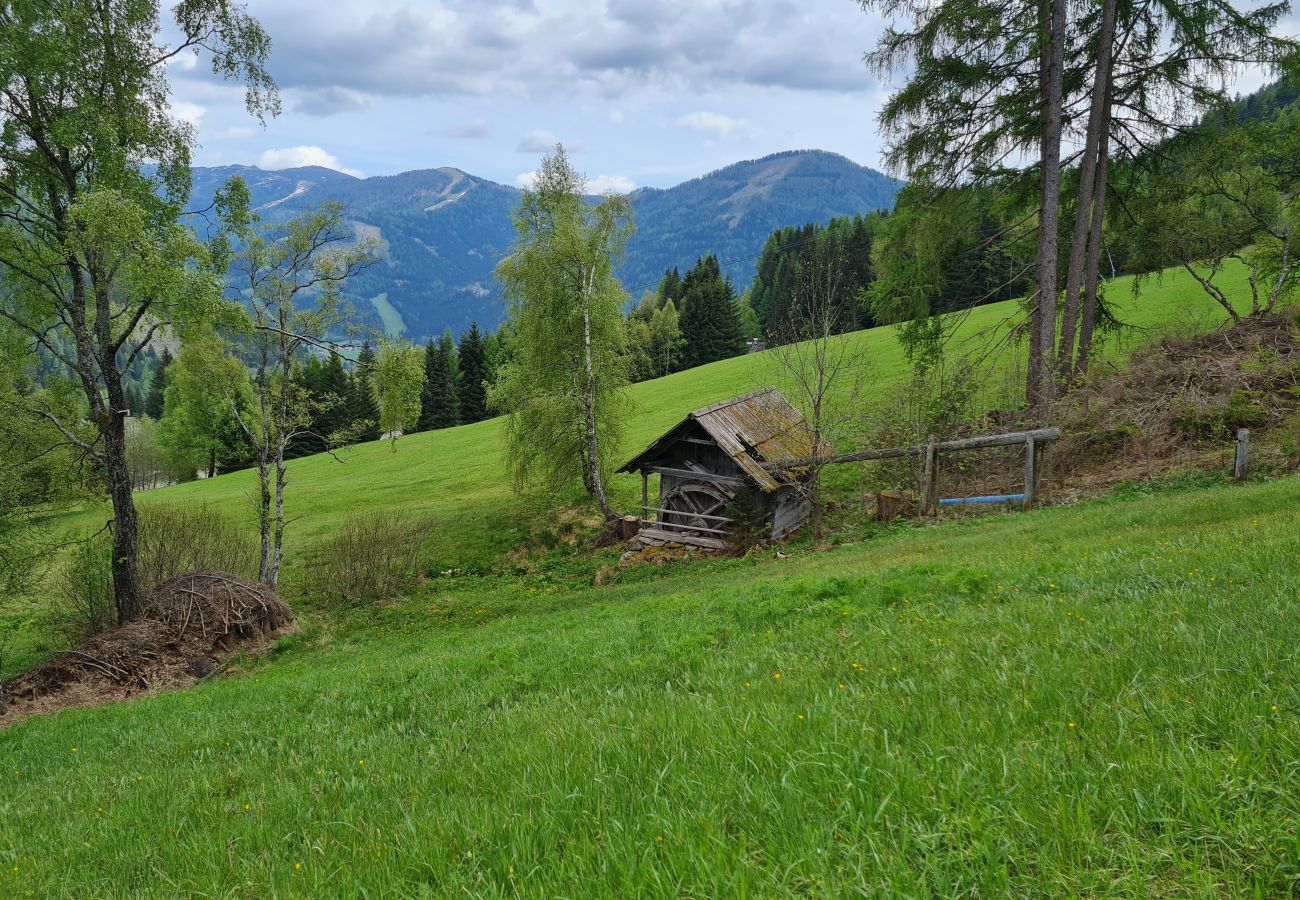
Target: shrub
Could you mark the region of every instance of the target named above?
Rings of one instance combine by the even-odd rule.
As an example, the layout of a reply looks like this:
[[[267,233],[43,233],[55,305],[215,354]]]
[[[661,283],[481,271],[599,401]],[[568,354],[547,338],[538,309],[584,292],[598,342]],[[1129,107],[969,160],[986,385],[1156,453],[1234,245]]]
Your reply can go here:
[[[146,590],[181,573],[215,571],[255,578],[258,559],[257,546],[250,532],[230,523],[212,506],[152,505],[139,510],[137,573],[141,588]],[[48,614],[49,626],[59,637],[73,644],[118,625],[111,572],[111,542],[109,536],[101,533],[78,543],[53,580],[54,601]]]
[[[377,511],[363,514],[352,514],[327,538],[316,545],[309,554],[304,580],[307,593],[321,597],[332,597],[347,602],[387,599],[397,595],[417,574],[424,559],[432,529],[432,521],[426,516],[414,516],[394,511]]]
[[[259,556],[257,542],[252,530],[232,523],[216,507],[205,504],[188,506],[152,504],[139,510],[137,572],[142,587],[148,588],[181,574],[192,572],[213,571],[253,578],[257,577]]]
[[[107,535],[101,533],[84,539],[78,542],[52,581],[54,600],[48,614],[49,628],[68,644],[77,644],[91,636],[112,628],[117,622],[111,571],[111,545]]]
[[[1296,412],[1287,418],[1278,429],[1280,448],[1286,459],[1288,465],[1292,468],[1300,467],[1300,412]]]

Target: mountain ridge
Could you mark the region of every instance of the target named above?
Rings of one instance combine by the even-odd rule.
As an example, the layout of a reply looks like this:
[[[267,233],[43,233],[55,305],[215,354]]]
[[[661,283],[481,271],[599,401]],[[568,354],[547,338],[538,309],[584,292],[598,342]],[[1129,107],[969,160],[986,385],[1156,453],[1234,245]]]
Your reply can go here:
[[[446,165],[362,178],[319,166],[274,170],[234,164],[193,169],[192,207],[203,208],[226,179],[240,174],[248,184],[253,205],[267,220],[280,220],[328,199],[340,201],[356,236],[379,238],[383,247],[380,261],[349,281],[347,296],[364,322],[420,341],[447,328],[459,333],[473,321],[492,329],[505,317],[493,271],[515,238],[510,216],[521,190]],[[639,188],[630,194],[637,226],[618,274],[633,295],[655,282],[666,268],[686,268],[699,257],[713,252],[725,263],[755,257],[772,229],[890,207],[901,182],[828,150],[791,150],[730,164],[667,188]],[[729,273],[743,290],[751,272],[733,266]]]

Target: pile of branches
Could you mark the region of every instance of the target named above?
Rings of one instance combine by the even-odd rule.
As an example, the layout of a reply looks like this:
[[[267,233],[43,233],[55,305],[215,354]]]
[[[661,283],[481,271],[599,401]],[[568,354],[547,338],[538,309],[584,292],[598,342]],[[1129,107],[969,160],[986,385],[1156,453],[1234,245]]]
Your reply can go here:
[[[294,626],[293,612],[272,588],[257,582],[214,571],[178,575],[152,589],[141,618],[93,637],[11,679],[2,686],[9,710],[0,712],[12,718],[69,706],[91,705],[129,698],[140,693],[208,676],[219,669],[222,658],[241,648],[255,648]]]

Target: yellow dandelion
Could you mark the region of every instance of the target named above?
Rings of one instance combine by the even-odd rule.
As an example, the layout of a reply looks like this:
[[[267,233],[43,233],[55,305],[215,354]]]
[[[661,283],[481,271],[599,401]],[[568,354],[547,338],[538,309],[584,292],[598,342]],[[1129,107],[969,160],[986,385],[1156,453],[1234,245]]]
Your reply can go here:
[[[249,804],[245,804],[244,809],[247,813],[247,811],[251,811],[251,805]]]
[[[746,681],[745,683],[744,681],[744,686],[746,689],[750,688],[751,684],[750,682]]]
[[[662,845],[664,842],[664,838],[661,834],[656,837],[656,843]]]
[[[1071,729],[1075,729],[1078,725],[1074,722],[1072,721],[1068,723],[1068,727]]]
[[[805,718],[804,714],[799,714],[798,717],[799,720],[805,720]]]
[[[74,745],[71,749],[71,752],[75,754],[76,753],[78,752],[78,748]]]
[[[1278,711],[1278,706],[1276,705],[1272,705],[1271,707],[1271,711],[1276,712]]]
[[[841,683],[837,686],[842,690],[845,689],[845,684]]]
[[[296,871],[301,870],[301,865],[300,863],[296,863],[295,862],[294,867]]]
[[[774,680],[778,680],[782,677],[780,672],[776,672],[773,676]]]

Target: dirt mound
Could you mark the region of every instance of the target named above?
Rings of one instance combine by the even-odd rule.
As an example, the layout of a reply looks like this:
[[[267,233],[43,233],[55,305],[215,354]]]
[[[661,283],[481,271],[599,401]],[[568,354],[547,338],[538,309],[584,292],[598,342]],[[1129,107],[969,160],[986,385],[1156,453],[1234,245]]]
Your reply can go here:
[[[140,694],[206,677],[218,669],[223,658],[240,648],[256,649],[294,624],[293,612],[272,589],[260,583],[221,573],[193,573],[176,576],[151,590],[141,619],[101,634],[24,672],[2,685],[7,709],[0,709],[0,727],[28,715],[77,706],[95,705],[129,698]]]

